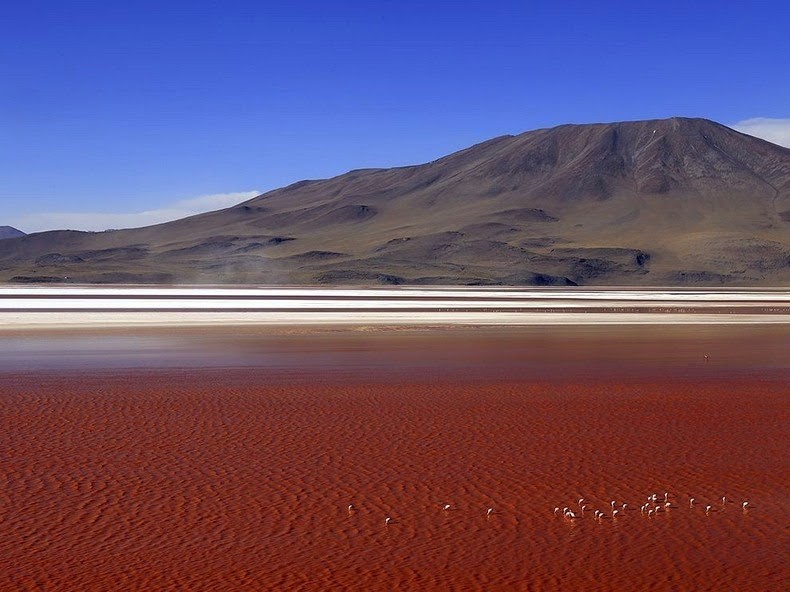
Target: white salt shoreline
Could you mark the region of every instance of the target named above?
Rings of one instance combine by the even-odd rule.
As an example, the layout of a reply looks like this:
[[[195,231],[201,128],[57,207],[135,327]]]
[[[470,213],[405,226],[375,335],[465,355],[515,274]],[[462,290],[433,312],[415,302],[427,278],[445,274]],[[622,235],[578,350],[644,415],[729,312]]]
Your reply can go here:
[[[621,288],[591,289],[520,289],[443,287],[439,288],[366,289],[168,287],[0,287],[0,330],[63,328],[267,325],[276,326],[338,325],[360,326],[557,325],[790,324],[790,291],[785,289],[728,289],[716,290],[662,289],[635,290]]]

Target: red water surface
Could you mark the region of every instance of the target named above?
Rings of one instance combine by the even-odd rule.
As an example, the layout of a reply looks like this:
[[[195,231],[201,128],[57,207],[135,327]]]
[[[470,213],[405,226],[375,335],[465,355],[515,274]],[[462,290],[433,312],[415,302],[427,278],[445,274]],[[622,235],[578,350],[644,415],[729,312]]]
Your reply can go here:
[[[788,461],[788,372],[784,369],[707,368],[700,362],[699,371],[586,374],[583,365],[552,373],[497,370],[488,374],[432,365],[432,373],[386,371],[376,367],[329,374],[313,369],[146,369],[0,375],[0,590],[779,590],[786,589],[790,484]],[[649,495],[669,493],[670,509],[649,517],[638,510]],[[554,507],[577,507],[581,496],[590,509],[575,521],[554,514]],[[447,359],[434,350],[424,352],[425,359]],[[613,519],[609,501],[616,500],[620,515]],[[594,509],[606,511],[606,519],[594,520]]]

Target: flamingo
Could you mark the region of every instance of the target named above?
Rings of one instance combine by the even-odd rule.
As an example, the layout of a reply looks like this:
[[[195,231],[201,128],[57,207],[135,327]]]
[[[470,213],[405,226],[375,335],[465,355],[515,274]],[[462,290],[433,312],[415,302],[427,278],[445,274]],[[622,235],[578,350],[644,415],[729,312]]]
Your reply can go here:
[[[665,492],[664,497],[664,501],[667,502],[668,500],[669,493],[667,492]]]
[[[488,517],[494,513],[494,509],[492,508],[488,508],[486,515]]]
[[[742,505],[742,508],[745,510],[747,510],[749,505],[749,503],[748,501],[744,501]]]
[[[618,516],[619,512],[619,510],[614,510],[613,513],[613,518],[616,518]]]
[[[622,509],[625,511],[627,509],[628,505],[629,504],[625,503],[622,505]]]
[[[708,514],[709,514],[712,508],[712,506],[711,505],[707,505],[705,509],[705,513]]]
[[[612,500],[610,503],[612,508],[613,511],[616,505],[616,501]]]
[[[557,515],[559,513],[560,509],[559,507],[555,507],[554,510],[554,514]]]
[[[443,510],[446,511],[450,510],[451,509],[451,505],[450,504],[446,504],[443,506]]]
[[[694,501],[695,503],[695,498],[691,497],[689,501],[689,506],[692,507],[693,507]]]
[[[392,521],[391,517],[386,517],[385,522],[385,526],[389,525]]]
[[[584,502],[585,501],[584,498],[579,498],[578,503],[579,506],[581,506]]]
[[[348,507],[348,512],[352,512],[355,508],[353,504],[349,504]]]

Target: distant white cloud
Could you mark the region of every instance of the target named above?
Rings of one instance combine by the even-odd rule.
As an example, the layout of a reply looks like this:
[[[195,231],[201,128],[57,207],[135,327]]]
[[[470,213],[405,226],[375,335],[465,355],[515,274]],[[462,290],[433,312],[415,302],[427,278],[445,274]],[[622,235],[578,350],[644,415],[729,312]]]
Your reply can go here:
[[[260,194],[259,190],[205,195],[175,202],[159,209],[128,213],[81,212],[47,212],[30,214],[14,220],[9,224],[29,233],[47,230],[64,229],[92,231],[141,227],[174,220],[197,214],[228,207],[245,201]]]
[[[730,126],[734,129],[752,136],[758,137],[779,145],[790,148],[790,119],[781,119],[757,117],[740,121]]]

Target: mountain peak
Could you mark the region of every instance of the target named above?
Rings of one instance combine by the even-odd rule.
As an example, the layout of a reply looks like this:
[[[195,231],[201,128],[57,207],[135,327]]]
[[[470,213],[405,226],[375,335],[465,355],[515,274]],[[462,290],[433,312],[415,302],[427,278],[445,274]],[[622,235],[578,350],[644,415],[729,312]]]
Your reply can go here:
[[[17,229],[10,226],[0,226],[0,240],[4,239],[15,238],[25,236],[25,233]]]
[[[789,150],[740,133],[707,119],[674,117],[666,119],[590,124],[572,124],[526,132],[494,147],[481,145],[480,172],[495,177],[518,178],[524,191],[534,195],[541,194],[561,199],[603,199],[620,193],[637,194],[664,194],[672,191],[707,192],[707,185],[729,186],[738,177],[746,175],[753,181],[764,178],[770,186],[774,180],[782,183],[790,172],[787,167]],[[487,148],[490,154],[481,153]]]

